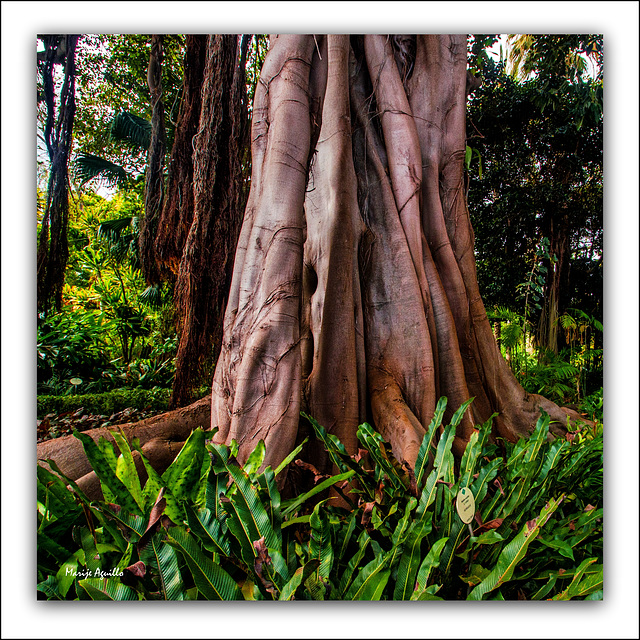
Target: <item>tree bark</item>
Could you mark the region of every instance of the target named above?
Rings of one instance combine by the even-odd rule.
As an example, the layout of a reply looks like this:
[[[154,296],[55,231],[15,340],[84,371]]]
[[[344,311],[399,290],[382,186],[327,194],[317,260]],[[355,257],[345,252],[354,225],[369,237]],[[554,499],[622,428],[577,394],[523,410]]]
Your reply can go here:
[[[264,438],[267,448],[266,464],[276,465],[299,440],[299,411],[309,411],[355,453],[357,422],[368,418],[389,442],[399,460],[414,464],[421,439],[440,395],[449,397],[449,414],[472,395],[476,399],[459,427],[454,448],[460,455],[475,425],[497,412],[496,433],[512,441],[531,432],[542,407],[562,429],[568,415],[547,399],[524,393],[500,354],[477,287],[472,232],[464,194],[466,79],[466,36],[426,36],[395,38],[367,34],[364,38],[296,36],[274,36],[255,96],[252,136],[253,171],[249,199],[238,247],[225,323],[224,340],[212,387],[212,427],[218,428],[217,441],[238,440],[241,460]]]
[[[412,466],[438,397],[448,397],[448,416],[470,397],[476,398],[458,428],[453,450],[460,456],[475,426],[496,413],[494,435],[513,441],[530,434],[543,408],[552,417],[554,433],[563,434],[568,416],[579,417],[538,396],[525,393],[500,354],[478,290],[471,227],[464,192],[466,81],[466,37],[458,35],[405,36],[273,35],[255,95],[252,123],[252,164],[251,187],[238,243],[225,316],[222,346],[212,385],[210,421],[217,442],[237,441],[241,463],[262,439],[266,445],[265,465],[276,466],[306,434],[300,411],[307,411],[343,442],[350,453],[357,453],[356,427],[366,419],[389,441],[397,459]],[[196,189],[214,189],[206,174],[195,172]],[[311,447],[312,463],[326,471],[330,463]],[[170,441],[183,440],[184,432],[178,428]],[[159,433],[170,432],[165,421]]]
[[[174,294],[180,339],[176,357],[176,373],[171,400],[172,406],[183,406],[192,400],[192,389],[203,364],[213,361],[212,345],[217,343],[219,348],[225,302],[229,289],[234,254],[245,201],[242,160],[246,143],[247,121],[244,62],[248,40],[234,35],[210,35],[207,42],[206,62],[202,84],[202,101],[198,133],[193,140],[193,220],[185,244],[178,271]]]
[[[43,36],[46,48],[41,70],[47,113],[47,118],[44,134],[51,166],[49,176],[46,208],[38,240],[37,257],[37,295],[38,309],[46,313],[52,308],[60,310],[62,303],[62,292],[65,270],[69,254],[67,237],[69,204],[68,165],[72,142],[72,133],[75,110],[75,53],[79,37],[75,35],[51,36]],[[61,89],[57,119],[55,113],[54,64],[64,62],[64,77]]]
[[[162,209],[164,197],[164,165],[166,149],[166,129],[164,119],[164,106],[162,98],[162,83],[163,35],[153,35],[147,75],[147,79],[150,95],[152,113],[151,126],[152,124],[151,140],[148,152],[147,166],[145,182],[145,212],[140,226],[139,241],[139,248],[142,271],[149,284],[155,284],[161,281],[160,271],[156,254],[155,238]]]

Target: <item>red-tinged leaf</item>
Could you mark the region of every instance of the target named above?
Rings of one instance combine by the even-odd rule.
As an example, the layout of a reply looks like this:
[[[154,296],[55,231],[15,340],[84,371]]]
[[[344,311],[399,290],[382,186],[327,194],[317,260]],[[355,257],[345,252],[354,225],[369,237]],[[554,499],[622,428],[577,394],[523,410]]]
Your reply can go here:
[[[477,529],[477,533],[490,530],[499,528],[502,524],[505,518],[497,518],[483,524],[482,525],[479,517],[476,517],[477,521],[479,522],[481,526]]]
[[[129,573],[138,578],[144,578],[146,574],[146,568],[145,563],[141,561],[137,561],[137,562],[125,568],[124,571]]]
[[[361,521],[362,527],[363,525],[368,532],[372,529],[370,522],[371,523],[372,512],[376,502],[371,502],[367,503],[366,502],[363,512]]]
[[[528,537],[532,531],[536,529],[537,523],[537,518],[526,522],[527,529],[526,536]]]
[[[253,542],[253,546],[257,553],[254,563],[254,569],[256,574],[263,584],[266,590],[273,595],[276,593],[276,588],[272,581],[263,572],[263,567],[272,564],[265,542],[265,537],[263,536],[258,540]]]
[[[562,568],[561,567],[558,571],[558,575],[563,575],[566,571],[566,569]]]
[[[575,526],[574,521],[570,521],[569,523],[569,527],[570,531],[575,531]]]
[[[586,512],[596,509],[594,508],[597,508],[590,504],[589,504],[584,508],[584,512]]]
[[[151,510],[147,526],[137,545],[139,550],[145,547],[150,539],[157,530],[162,518],[164,515],[164,510],[166,507],[166,499],[163,497],[164,493],[164,486],[159,492],[155,503]]]
[[[311,464],[298,459],[299,460],[295,460],[294,464],[299,467],[309,471],[314,474],[314,483],[316,484],[321,481],[329,477],[329,474],[324,474],[318,471],[316,467]]]
[[[496,478],[493,482],[498,488],[502,496],[505,496],[505,494],[503,490],[500,482],[498,478]]]

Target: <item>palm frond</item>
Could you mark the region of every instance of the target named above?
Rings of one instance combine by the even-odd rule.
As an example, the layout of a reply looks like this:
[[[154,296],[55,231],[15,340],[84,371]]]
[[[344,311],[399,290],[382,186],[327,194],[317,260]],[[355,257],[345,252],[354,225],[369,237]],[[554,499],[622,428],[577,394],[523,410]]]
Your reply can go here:
[[[81,187],[91,180],[95,180],[102,185],[111,187],[115,187],[128,180],[129,176],[127,172],[124,168],[101,157],[89,153],[79,152],[75,157],[73,173],[76,180],[80,182]]]
[[[112,140],[117,140],[128,143],[140,149],[149,149],[151,138],[151,123],[146,119],[129,112],[122,112],[117,114],[111,122],[110,131],[110,136]]]

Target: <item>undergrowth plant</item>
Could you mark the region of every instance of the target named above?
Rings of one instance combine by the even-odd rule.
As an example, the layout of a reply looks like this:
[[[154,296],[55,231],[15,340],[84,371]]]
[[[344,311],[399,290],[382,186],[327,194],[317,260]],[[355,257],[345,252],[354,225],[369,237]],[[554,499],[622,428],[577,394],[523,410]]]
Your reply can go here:
[[[455,460],[451,451],[455,430],[471,400],[458,409],[448,425],[441,425],[447,399],[441,399],[422,443],[414,470],[396,460],[388,443],[366,423],[358,427],[359,455],[350,456],[341,442],[309,416],[305,416],[339,472],[331,477],[318,474],[315,487],[285,501],[277,488],[288,466],[303,453],[305,440],[275,469],[262,467],[266,448],[261,440],[243,466],[236,460],[237,446],[211,443],[212,432],[195,430],[169,468],[160,476],[143,456],[138,442],[128,443],[122,434],[113,430],[114,441],[93,441],[86,433],[76,433],[101,484],[104,500],[92,501],[49,460],[49,469],[38,465],[38,591],[49,600],[407,600],[602,599],[602,426],[573,429],[567,438],[548,441],[549,417],[543,413],[529,439],[514,444],[491,440],[491,419],[474,431],[461,462]],[[461,489],[470,490],[475,500],[474,520],[467,526],[457,513],[456,501]],[[143,483],[134,464],[139,455],[148,477]]]

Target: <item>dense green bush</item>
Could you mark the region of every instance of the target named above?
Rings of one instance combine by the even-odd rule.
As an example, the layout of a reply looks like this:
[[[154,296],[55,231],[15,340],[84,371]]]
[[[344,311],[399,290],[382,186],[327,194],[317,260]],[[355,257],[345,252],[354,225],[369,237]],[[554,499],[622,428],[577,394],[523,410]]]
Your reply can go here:
[[[387,443],[367,424],[360,425],[357,436],[366,455],[349,456],[343,445],[312,418],[307,418],[340,472],[332,477],[317,475],[314,489],[284,501],[277,488],[277,478],[303,450],[304,442],[276,469],[259,472],[266,451],[261,441],[242,467],[236,462],[237,447],[209,443],[210,433],[196,429],[162,477],[143,459],[149,477],[145,484],[140,481],[128,443],[120,433],[113,432],[119,452],[106,439],[97,444],[85,434],[76,433],[103,486],[104,501],[89,501],[77,485],[38,466],[38,592],[49,599],[139,600],[154,599],[277,600],[602,599],[602,427],[574,430],[567,439],[548,441],[549,417],[542,414],[531,437],[515,444],[490,442],[491,420],[475,431],[459,464],[450,452],[456,428],[468,403],[459,408],[446,428],[440,427],[447,399],[442,398],[422,444],[414,471],[396,462]],[[461,489],[475,497],[475,519],[467,526],[458,515],[456,504]],[[331,487],[349,508],[332,505]]]
[[[46,395],[37,396],[37,413],[38,419],[50,413],[58,414],[77,410],[82,407],[88,413],[99,415],[110,415],[128,408],[143,409],[149,409],[161,411],[167,410],[170,393],[169,389],[156,388],[151,390],[141,389],[119,389],[103,393],[62,396]]]

